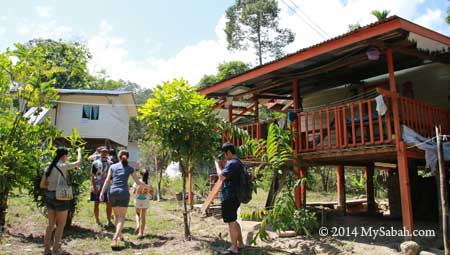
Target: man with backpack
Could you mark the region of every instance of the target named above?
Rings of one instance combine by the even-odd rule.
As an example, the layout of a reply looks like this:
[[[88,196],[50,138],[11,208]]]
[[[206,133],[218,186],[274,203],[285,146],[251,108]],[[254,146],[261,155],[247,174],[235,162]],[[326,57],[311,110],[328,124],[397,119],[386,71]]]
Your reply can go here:
[[[235,146],[231,143],[227,142],[222,145],[220,158],[223,157],[226,162],[225,166],[222,168],[220,160],[215,160],[215,165],[218,177],[223,181],[221,192],[221,199],[222,217],[224,222],[228,223],[231,241],[231,247],[220,254],[239,254],[239,247],[243,246],[243,242],[241,228],[238,222],[236,222],[238,209],[241,203],[239,196],[242,175],[246,172],[243,164],[236,155]]]

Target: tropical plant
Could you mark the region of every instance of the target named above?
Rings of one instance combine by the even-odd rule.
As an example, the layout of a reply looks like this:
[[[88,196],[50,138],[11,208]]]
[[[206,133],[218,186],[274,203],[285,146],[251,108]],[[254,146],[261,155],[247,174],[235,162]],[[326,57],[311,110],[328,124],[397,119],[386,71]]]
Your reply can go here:
[[[282,231],[293,230],[298,234],[304,234],[311,235],[318,228],[319,224],[315,213],[305,208],[296,208],[292,190],[300,183],[295,177],[291,176],[290,175],[288,183],[284,190],[283,195],[278,197],[274,206],[263,219],[258,232],[253,239],[253,244],[258,237],[262,240],[267,240],[269,236],[268,235],[267,230],[268,224],[275,231],[280,232]]]
[[[170,152],[174,161],[179,162],[183,183],[182,194],[184,198],[186,194],[186,180],[189,173],[192,173],[192,166],[194,162],[205,160],[210,160],[220,147],[221,135],[221,129],[220,122],[217,115],[213,110],[214,106],[214,100],[206,98],[196,92],[195,88],[183,79],[177,80],[176,79],[171,82],[166,82],[162,85],[158,85],[154,90],[152,98],[148,99],[147,103],[139,109],[141,114],[140,118],[146,125],[148,134],[151,134],[155,138],[155,142],[158,142]],[[190,240],[191,236],[189,227],[187,206],[185,198],[183,204],[184,236],[186,240]]]
[[[389,16],[390,10],[383,10],[381,11],[377,10],[373,10],[371,13],[372,15],[376,17],[378,21],[384,20],[385,19]]]
[[[360,28],[361,28],[361,24],[360,26],[359,22],[358,22],[354,24],[349,24],[348,27],[348,32],[351,32]]]
[[[284,53],[283,48],[294,41],[294,33],[288,29],[279,27],[279,11],[277,0],[250,0],[248,1],[236,0],[235,4],[231,6],[227,9],[225,14],[227,19],[226,24],[225,31],[229,50],[246,50],[251,45],[255,50],[260,66],[263,62],[263,59],[268,55],[275,58],[281,57]]]
[[[42,58],[40,49],[29,50],[22,44],[15,44],[15,49],[7,51],[0,55],[0,233],[5,225],[5,218],[9,195],[12,189],[19,187],[28,187],[34,180],[36,169],[41,169],[40,160],[50,153],[50,147],[46,143],[61,133],[51,125],[49,120],[38,122],[30,120],[39,114],[44,110],[53,108],[49,101],[56,99],[57,91],[53,88],[55,81],[52,77],[61,69],[53,67]],[[25,113],[32,107],[37,110],[30,116],[25,116]]]
[[[262,164],[256,168],[256,175],[260,174],[270,176],[272,180],[265,206],[268,208],[273,207],[276,197],[286,183],[288,174],[291,169],[286,163],[292,158],[292,149],[290,145],[290,136],[287,130],[282,129],[275,123],[270,123],[269,126],[267,140],[262,139],[258,142],[258,146],[256,150],[256,157],[266,164]]]

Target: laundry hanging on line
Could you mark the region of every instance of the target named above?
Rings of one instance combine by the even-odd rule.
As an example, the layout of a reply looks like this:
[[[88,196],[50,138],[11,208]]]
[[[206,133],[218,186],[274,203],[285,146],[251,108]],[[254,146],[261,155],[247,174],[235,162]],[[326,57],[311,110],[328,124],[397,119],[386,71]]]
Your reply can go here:
[[[427,138],[422,136],[416,132],[412,129],[402,124],[402,137],[404,142],[408,144],[414,144],[418,148],[425,151],[426,168],[430,169],[433,175],[435,173],[438,160],[437,155],[437,142],[432,138]],[[445,161],[450,161],[450,142],[443,142],[443,151]]]

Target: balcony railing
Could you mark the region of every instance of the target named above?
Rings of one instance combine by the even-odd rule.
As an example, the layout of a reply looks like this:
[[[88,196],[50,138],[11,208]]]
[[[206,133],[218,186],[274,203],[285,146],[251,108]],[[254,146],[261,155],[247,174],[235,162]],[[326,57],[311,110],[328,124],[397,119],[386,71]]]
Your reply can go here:
[[[394,120],[392,109],[392,100],[391,93],[380,90],[379,93],[387,92],[382,95],[387,109],[384,114],[377,112],[377,104],[375,99],[365,99],[353,102],[335,106],[320,108],[306,112],[301,112],[296,114],[296,121],[292,122],[291,126],[292,138],[292,147],[299,152],[310,152],[337,149],[351,148],[355,147],[388,144],[395,144]],[[422,136],[429,137],[433,136],[434,130],[434,126],[438,125],[442,127],[443,132],[448,133],[450,130],[450,112],[415,100],[403,97],[398,97],[400,125],[405,125],[413,129]]]

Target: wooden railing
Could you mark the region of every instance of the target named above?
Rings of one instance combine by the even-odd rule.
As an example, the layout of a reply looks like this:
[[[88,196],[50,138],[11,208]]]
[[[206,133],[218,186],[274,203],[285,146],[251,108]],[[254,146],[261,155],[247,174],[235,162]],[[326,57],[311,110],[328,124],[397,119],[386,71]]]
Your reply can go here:
[[[399,112],[400,110],[400,123],[409,127],[414,130],[418,133],[425,137],[431,137],[436,135],[434,127],[437,126],[441,126],[443,134],[448,134],[450,130],[450,112],[443,109],[425,104],[425,103],[408,98],[403,97],[399,97],[400,105]]]
[[[265,123],[259,122],[254,122],[256,123],[241,125],[237,126],[241,129],[246,130],[251,138],[257,139],[261,138],[261,126]],[[229,135],[229,130],[227,133],[223,135],[222,140],[223,142],[228,141],[232,143],[236,146],[239,146],[245,144],[245,141],[241,138],[239,138]]]
[[[291,126],[292,138],[292,147],[300,152],[308,152],[364,146],[387,144],[395,144],[394,120],[392,109],[392,93],[382,90],[381,91],[387,109],[384,114],[379,114],[376,108],[377,106],[375,99],[365,99],[336,106],[321,108],[307,112],[296,113],[296,121],[292,122]],[[430,137],[434,135],[434,126],[438,125],[442,127],[442,132],[446,133],[450,133],[450,112],[437,107],[431,106],[419,101],[403,97],[398,96],[399,113],[400,125],[405,125],[413,129],[418,133],[426,137]]]
[[[293,133],[293,148],[301,152],[306,152],[322,150],[326,150],[378,144],[384,144],[393,142],[392,136],[393,130],[390,101],[385,99],[387,110],[383,116],[376,111],[376,104],[375,99],[371,98],[331,107],[320,108],[312,111],[297,113],[296,119],[291,126]]]

